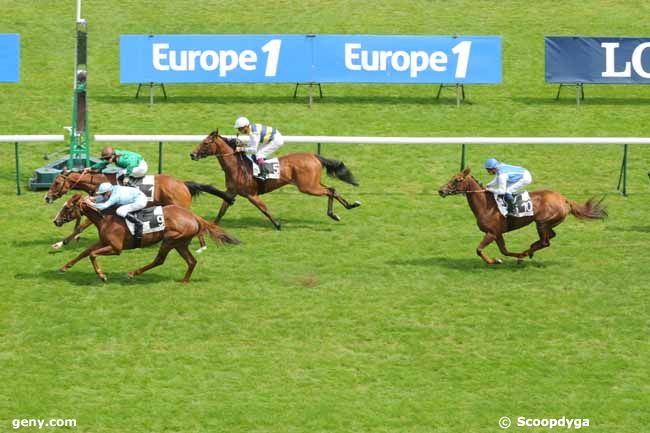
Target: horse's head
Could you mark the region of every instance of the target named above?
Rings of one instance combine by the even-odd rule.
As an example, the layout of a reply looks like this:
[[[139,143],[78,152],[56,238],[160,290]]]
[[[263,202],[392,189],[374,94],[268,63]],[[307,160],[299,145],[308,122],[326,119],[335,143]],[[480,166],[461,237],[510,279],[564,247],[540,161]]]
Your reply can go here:
[[[66,193],[71,189],[70,176],[72,172],[68,172],[64,171],[64,173],[57,176],[56,177],[47,192],[44,199],[45,199],[46,203],[50,204],[54,201],[59,198]]]
[[[190,154],[190,158],[195,161],[204,158],[208,156],[217,155],[224,152],[223,151],[224,146],[229,149],[230,145],[229,143],[225,138],[220,136],[218,130],[210,133]]]
[[[472,190],[473,188],[471,184],[476,182],[471,173],[470,168],[466,168],[461,172],[453,176],[449,182],[441,187],[438,191],[439,195],[444,198],[449,195],[464,193]]]
[[[54,224],[59,227],[68,222],[77,219],[81,216],[82,212],[82,205],[83,199],[81,195],[77,193],[73,195],[73,197],[66,201],[62,208],[58,213],[53,221]]]

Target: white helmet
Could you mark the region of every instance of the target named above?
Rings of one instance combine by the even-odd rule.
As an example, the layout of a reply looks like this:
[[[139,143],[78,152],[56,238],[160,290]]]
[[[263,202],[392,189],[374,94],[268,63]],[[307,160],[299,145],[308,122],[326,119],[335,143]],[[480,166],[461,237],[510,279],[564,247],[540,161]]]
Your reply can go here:
[[[244,127],[250,124],[249,120],[245,117],[242,116],[237,118],[234,125],[234,128],[237,129]]]
[[[95,194],[103,194],[107,192],[112,190],[113,185],[107,182],[102,182],[104,183],[101,183],[95,192]]]

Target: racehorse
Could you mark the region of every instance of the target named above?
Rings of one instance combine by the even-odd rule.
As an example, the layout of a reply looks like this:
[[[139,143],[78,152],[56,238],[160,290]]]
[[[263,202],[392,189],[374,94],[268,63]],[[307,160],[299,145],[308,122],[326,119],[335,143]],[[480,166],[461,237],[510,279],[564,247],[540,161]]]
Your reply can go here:
[[[358,201],[350,203],[338,194],[334,188],[326,186],[320,182],[322,168],[326,169],[328,175],[358,187],[357,182],[352,174],[342,161],[328,159],[312,153],[294,153],[279,157],[280,169],[280,178],[258,181],[253,177],[252,165],[243,152],[235,152],[238,143],[238,139],[228,139],[219,135],[218,131],[212,131],[190,154],[191,159],[195,161],[215,154],[225,174],[227,191],[245,197],[265,215],[273,224],[278,231],[281,227],[280,223],[274,219],[259,195],[273,191],[290,183],[296,185],[301,192],[311,195],[328,197],[327,215],[337,221],[341,220],[333,211],[333,200],[335,199],[347,209],[354,209],[362,204]],[[224,201],[214,222],[218,224],[231,204]]]
[[[592,198],[584,204],[579,204],[566,198],[559,193],[548,190],[542,190],[529,193],[535,211],[533,216],[516,218],[511,216],[506,218],[500,212],[493,194],[485,189],[470,173],[470,168],[466,169],[452,177],[450,181],[439,189],[439,195],[444,198],[449,195],[458,194],[465,194],[470,207],[476,218],[480,230],[484,232],[485,236],[478,246],[476,252],[489,265],[500,264],[502,260],[491,258],[484,253],[484,249],[492,242],[496,241],[501,253],[507,256],[516,257],[519,263],[526,257],[533,258],[534,253],[539,250],[550,246],[550,240],[556,236],[553,228],[563,222],[570,213],[579,219],[604,219],[607,215],[606,209],[601,205],[602,199],[597,202]],[[503,234],[523,227],[535,221],[540,239],[531,244],[528,250],[521,253],[512,253],[507,250]]]
[[[163,214],[165,222],[165,229],[161,231],[145,234],[142,239],[142,247],[163,241],[154,261],[143,267],[128,273],[130,279],[150,269],[163,264],[169,252],[174,248],[183,257],[188,267],[182,281],[187,284],[196,265],[196,260],[188,249],[189,244],[193,237],[208,232],[212,239],[218,243],[239,244],[239,240],[227,234],[218,226],[203,219],[187,209],[177,205],[168,205],[163,208]],[[60,271],[65,272],[80,260],[88,256],[99,278],[106,282],[107,278],[95,259],[99,255],[120,255],[123,249],[133,249],[133,239],[123,219],[115,215],[104,215],[77,193],[66,202],[53,221],[55,225],[60,226],[83,215],[89,219],[98,229],[100,240],[63,266]]]
[[[203,192],[207,192],[231,203],[234,202],[235,195],[220,190],[210,185],[197,183],[189,181],[183,182],[172,176],[162,174],[154,175],[155,188],[153,195],[153,202],[148,202],[148,206],[176,204],[189,210],[193,197]],[[65,171],[56,177],[45,196],[45,201],[49,204],[62,196],[71,189],[80,190],[93,194],[98,186],[104,182],[117,183],[116,174],[90,173],[83,173],[71,171]],[[60,248],[74,238],[78,240],[80,233],[93,223],[87,220],[82,224],[80,224],[81,219],[77,219],[72,235],[52,245],[55,250]],[[203,236],[199,236],[201,248],[197,252],[202,252],[206,247]]]

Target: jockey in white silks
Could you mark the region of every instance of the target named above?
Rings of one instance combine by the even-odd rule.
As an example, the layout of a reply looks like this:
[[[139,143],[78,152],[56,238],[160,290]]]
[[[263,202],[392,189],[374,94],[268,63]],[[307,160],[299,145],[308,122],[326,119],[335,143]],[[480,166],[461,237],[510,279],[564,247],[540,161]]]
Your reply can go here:
[[[234,126],[240,133],[249,135],[249,139],[248,143],[237,147],[236,151],[246,152],[247,155],[254,156],[260,170],[260,176],[264,177],[266,172],[264,165],[266,159],[270,157],[272,153],[276,151],[285,143],[282,135],[277,129],[270,126],[255,123],[251,124],[249,120],[245,117],[240,117],[236,119]]]
[[[532,177],[529,171],[522,167],[502,163],[494,158],[490,158],[485,163],[485,167],[488,172],[496,177],[485,186],[487,190],[497,195],[502,195],[508,205],[509,211],[513,208],[514,195],[532,182]]]
[[[111,185],[108,181],[100,184],[95,193],[95,197],[89,197],[90,201],[94,203],[95,208],[101,211],[114,205],[118,205],[115,213],[119,216],[135,224],[134,237],[135,247],[139,247],[142,236],[142,223],[133,213],[145,208],[148,203],[146,195],[138,188],[116,185]]]

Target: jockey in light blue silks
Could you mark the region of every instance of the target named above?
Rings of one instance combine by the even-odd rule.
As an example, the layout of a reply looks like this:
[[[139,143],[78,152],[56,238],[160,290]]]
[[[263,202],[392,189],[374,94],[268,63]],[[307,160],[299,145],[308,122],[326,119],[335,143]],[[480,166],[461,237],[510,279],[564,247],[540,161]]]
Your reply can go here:
[[[95,192],[95,196],[89,198],[96,208],[101,211],[114,205],[119,205],[115,212],[119,216],[134,223],[134,247],[139,247],[142,236],[142,223],[133,213],[145,208],[148,204],[146,195],[138,188],[116,185],[111,185],[108,181],[100,184]]]
[[[514,204],[514,195],[532,182],[532,177],[529,171],[522,167],[504,164],[493,158],[489,158],[485,163],[485,167],[488,172],[496,177],[486,185],[486,189],[495,194],[503,196],[508,206],[510,212]]]
[[[264,178],[266,174],[266,170],[264,166],[265,160],[285,143],[282,135],[277,129],[270,126],[255,123],[251,124],[249,120],[245,117],[240,117],[236,119],[234,126],[240,133],[249,135],[248,145],[238,146],[236,151],[246,152],[247,155],[254,156],[260,170],[260,177]]]

